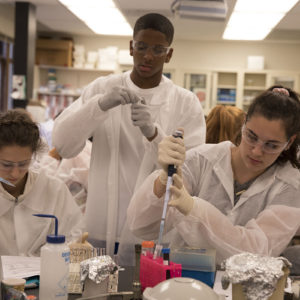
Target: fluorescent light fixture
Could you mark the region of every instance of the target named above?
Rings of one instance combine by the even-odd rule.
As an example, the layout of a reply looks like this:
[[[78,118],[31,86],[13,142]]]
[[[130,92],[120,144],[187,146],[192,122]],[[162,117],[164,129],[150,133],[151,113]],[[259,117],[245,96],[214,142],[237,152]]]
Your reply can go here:
[[[113,0],[59,0],[62,4],[66,6],[70,11],[80,19],[93,31],[97,34],[109,35],[130,36],[132,35],[132,29],[131,27],[115,4]]]
[[[280,21],[286,14],[299,0],[237,0],[237,1],[232,14],[227,24],[225,31],[223,35],[223,39],[236,40],[263,40]]]

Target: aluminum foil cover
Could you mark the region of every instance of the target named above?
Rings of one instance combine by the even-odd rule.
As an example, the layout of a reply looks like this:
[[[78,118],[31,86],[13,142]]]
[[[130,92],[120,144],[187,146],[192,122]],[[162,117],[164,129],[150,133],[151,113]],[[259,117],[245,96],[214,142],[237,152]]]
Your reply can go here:
[[[284,274],[283,267],[289,267],[290,265],[289,261],[282,257],[274,257],[264,256],[248,253],[242,253],[230,257],[223,263],[223,267],[225,267],[225,272],[222,279],[223,288],[226,288],[229,282],[236,284],[240,283],[242,285],[245,296],[247,300],[267,300],[274,292],[277,282]]]
[[[98,284],[105,280],[110,274],[114,274],[114,272],[118,270],[118,266],[115,263],[110,256],[106,255],[102,256],[99,256],[95,257],[85,260],[80,263],[80,274],[81,284],[83,285],[87,277],[91,280]]]

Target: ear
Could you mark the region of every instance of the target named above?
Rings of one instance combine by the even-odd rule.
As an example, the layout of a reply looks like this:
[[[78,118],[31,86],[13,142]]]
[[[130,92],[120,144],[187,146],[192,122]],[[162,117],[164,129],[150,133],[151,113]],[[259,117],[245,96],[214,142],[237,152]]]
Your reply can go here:
[[[133,40],[130,40],[129,51],[130,49],[130,56],[133,56]]]
[[[171,59],[173,52],[173,48],[170,48],[167,55],[165,59],[165,63],[168,63]]]
[[[296,138],[296,134],[294,135],[289,139],[289,143],[288,144],[285,148],[284,150],[286,150],[284,151],[288,150],[293,143]]]

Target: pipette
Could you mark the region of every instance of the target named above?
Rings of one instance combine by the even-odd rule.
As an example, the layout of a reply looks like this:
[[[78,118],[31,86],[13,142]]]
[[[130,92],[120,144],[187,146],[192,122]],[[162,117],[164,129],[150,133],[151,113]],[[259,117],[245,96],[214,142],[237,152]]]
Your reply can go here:
[[[5,179],[1,177],[0,176],[0,181],[8,185],[15,187],[15,185]]]
[[[167,180],[166,191],[164,200],[163,211],[161,220],[160,224],[160,228],[158,242],[156,245],[153,257],[154,259],[160,256],[162,248],[163,248],[162,242],[162,238],[164,229],[167,206],[169,201],[170,195],[170,188],[173,182],[172,175],[177,172],[176,166],[172,165],[168,165],[168,176]],[[176,130],[173,135],[173,136],[177,138],[178,137],[182,139],[183,135],[182,131],[178,130]]]

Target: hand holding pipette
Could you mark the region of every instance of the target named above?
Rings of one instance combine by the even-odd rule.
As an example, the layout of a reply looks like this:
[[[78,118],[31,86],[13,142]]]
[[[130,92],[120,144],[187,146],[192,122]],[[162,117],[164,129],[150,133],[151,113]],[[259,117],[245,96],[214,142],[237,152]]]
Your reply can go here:
[[[182,214],[187,215],[190,213],[194,204],[194,200],[187,191],[183,183],[181,168],[177,168],[177,172],[173,177],[173,184],[170,188],[170,190],[172,197],[168,204],[170,206],[174,207],[179,210]]]
[[[170,188],[173,182],[172,177],[175,172],[176,174],[176,168],[182,165],[184,161],[185,157],[185,150],[183,140],[183,130],[177,130],[171,137],[167,137],[159,144],[158,159],[159,162],[163,168],[159,176],[159,180],[162,184],[166,185],[166,189],[164,201],[162,217],[161,219],[159,235],[154,254],[154,258],[160,255],[160,252],[162,248],[162,239],[164,228],[166,213],[167,208],[170,196]]]

